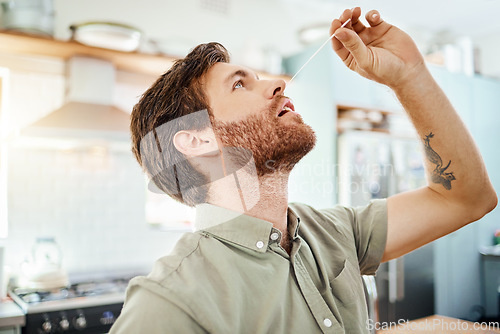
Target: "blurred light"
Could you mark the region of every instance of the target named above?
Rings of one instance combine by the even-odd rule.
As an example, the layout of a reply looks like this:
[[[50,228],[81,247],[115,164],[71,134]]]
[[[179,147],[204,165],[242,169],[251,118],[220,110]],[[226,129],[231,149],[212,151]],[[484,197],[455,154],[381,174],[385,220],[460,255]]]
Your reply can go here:
[[[329,29],[330,25],[325,23],[310,26],[302,28],[298,31],[298,38],[301,43],[306,45],[325,40],[329,37]]]

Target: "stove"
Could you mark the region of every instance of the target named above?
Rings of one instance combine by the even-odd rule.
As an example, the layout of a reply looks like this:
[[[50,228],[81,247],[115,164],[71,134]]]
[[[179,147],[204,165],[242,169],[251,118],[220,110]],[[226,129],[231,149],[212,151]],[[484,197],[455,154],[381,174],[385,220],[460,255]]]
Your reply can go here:
[[[8,292],[13,300],[19,305],[26,315],[26,325],[22,330],[22,334],[62,333],[71,334],[75,333],[86,334],[107,333],[120,313],[124,300],[126,288],[131,277],[127,278],[93,280],[85,281],[63,288],[45,291],[21,288],[15,288]]]

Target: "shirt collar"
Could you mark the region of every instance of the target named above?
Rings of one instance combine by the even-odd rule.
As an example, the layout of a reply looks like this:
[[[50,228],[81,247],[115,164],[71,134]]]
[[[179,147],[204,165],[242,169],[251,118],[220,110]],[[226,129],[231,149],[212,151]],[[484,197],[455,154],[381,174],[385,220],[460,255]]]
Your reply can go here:
[[[227,209],[206,203],[196,205],[195,229],[208,232],[219,238],[232,242],[259,252],[266,252],[269,243],[275,241],[271,234],[279,232],[270,222]],[[298,236],[300,219],[290,207],[288,209],[288,230],[291,231],[294,239]]]
[[[297,238],[300,225],[300,218],[289,206],[288,209],[288,230],[292,232],[292,235],[293,239]]]

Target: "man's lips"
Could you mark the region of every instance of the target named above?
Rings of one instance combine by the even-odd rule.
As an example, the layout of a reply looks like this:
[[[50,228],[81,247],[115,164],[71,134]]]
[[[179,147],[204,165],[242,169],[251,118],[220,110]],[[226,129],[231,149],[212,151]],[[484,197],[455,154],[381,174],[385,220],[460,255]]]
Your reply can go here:
[[[277,109],[277,117],[281,117],[287,113],[289,112],[293,112],[295,111],[294,106],[290,99],[288,98],[284,98],[282,102],[279,105]]]

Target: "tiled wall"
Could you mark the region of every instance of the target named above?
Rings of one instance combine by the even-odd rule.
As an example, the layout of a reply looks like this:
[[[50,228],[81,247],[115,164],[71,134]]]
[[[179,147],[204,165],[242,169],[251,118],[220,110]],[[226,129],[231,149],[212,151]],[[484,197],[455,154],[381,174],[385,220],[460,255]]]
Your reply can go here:
[[[62,251],[64,267],[70,272],[94,272],[132,269],[148,271],[156,258],[168,253],[179,234],[155,231],[146,225],[144,213],[145,199],[145,182],[141,170],[130,152],[117,152],[107,151],[103,148],[85,148],[80,150],[66,151],[51,149],[38,149],[18,147],[12,147],[9,151],[8,187],[9,235],[6,245],[7,253],[7,262],[15,270],[29,253],[37,237],[44,236],[54,236]]]

